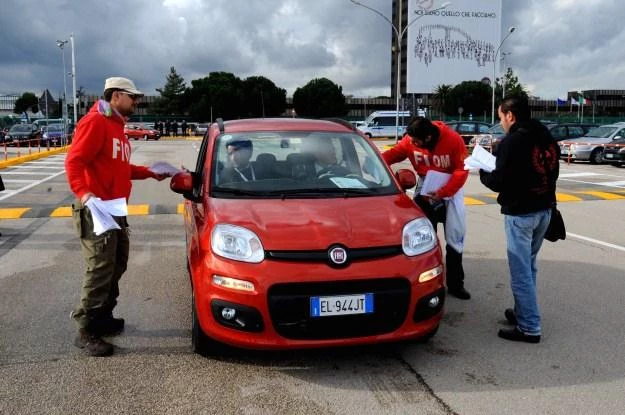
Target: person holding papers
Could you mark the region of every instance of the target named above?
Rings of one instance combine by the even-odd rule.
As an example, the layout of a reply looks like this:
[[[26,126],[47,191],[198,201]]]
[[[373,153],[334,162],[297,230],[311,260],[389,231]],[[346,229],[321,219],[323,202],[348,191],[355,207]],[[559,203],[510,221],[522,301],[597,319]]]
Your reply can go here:
[[[118,283],[127,266],[129,251],[128,227],[125,214],[126,204],[131,192],[131,180],[152,178],[163,180],[167,175],[154,172],[147,167],[130,164],[131,147],[123,132],[126,119],[134,112],[138,99],[143,96],[131,80],[119,77],[105,79],[104,99],[96,102],[88,114],[83,117],[77,125],[73,141],[65,162],[65,168],[69,185],[77,199],[72,205],[74,227],[80,239],[82,252],[87,268],[84,276],[80,303],[71,314],[78,326],[80,332],[73,343],[91,356],[106,356],[113,353],[113,345],[103,340],[102,336],[115,335],[124,329],[124,319],[112,317],[119,293]]]
[[[466,232],[463,187],[468,177],[468,172],[464,168],[464,160],[467,156],[467,151],[462,137],[442,122],[433,122],[423,117],[414,117],[408,124],[405,135],[397,145],[383,153],[384,160],[390,165],[408,159],[424,185],[427,178],[428,191],[416,193],[415,201],[422,209],[435,228],[439,222],[444,224],[446,243],[446,280],[449,294],[464,300],[470,299],[470,294],[464,287],[465,276],[462,261],[464,239]]]
[[[480,171],[481,182],[490,189],[499,193],[497,200],[504,215],[504,223],[507,242],[507,253],[515,308],[506,309],[504,313],[506,320],[515,328],[499,330],[498,336],[507,340],[539,343],[541,335],[541,322],[536,293],[536,280],[537,272],[536,259],[551,217],[551,208],[556,202],[555,192],[557,179],[559,174],[559,147],[546,127],[537,120],[530,119],[530,109],[526,99],[512,96],[504,99],[498,109],[499,118],[506,135],[499,144],[495,169],[490,173],[482,169]]]

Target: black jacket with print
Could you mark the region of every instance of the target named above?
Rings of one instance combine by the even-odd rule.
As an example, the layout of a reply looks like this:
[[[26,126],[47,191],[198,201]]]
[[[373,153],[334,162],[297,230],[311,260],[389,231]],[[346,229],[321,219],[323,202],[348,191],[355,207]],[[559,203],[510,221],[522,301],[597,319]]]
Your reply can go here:
[[[546,127],[538,121],[533,119],[528,121],[514,123],[507,134],[498,146],[495,170],[490,173],[480,170],[480,178],[482,183],[492,190],[499,193],[497,200],[501,207],[501,213],[509,215],[518,215],[535,212],[549,208],[555,203],[555,195],[556,183],[559,173],[559,160],[560,154],[559,147]]]

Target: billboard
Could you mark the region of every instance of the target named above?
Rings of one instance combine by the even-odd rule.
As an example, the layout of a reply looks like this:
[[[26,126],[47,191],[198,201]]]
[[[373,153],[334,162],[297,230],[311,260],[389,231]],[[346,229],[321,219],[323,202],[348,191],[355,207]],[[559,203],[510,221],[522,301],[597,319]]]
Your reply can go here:
[[[501,28],[502,0],[455,0],[445,9],[439,10],[445,2],[441,0],[408,0],[407,43],[406,93],[432,93],[439,84],[449,84],[454,85],[464,81],[489,79],[492,83],[495,54],[501,42]],[[500,50],[497,59],[502,55]]]

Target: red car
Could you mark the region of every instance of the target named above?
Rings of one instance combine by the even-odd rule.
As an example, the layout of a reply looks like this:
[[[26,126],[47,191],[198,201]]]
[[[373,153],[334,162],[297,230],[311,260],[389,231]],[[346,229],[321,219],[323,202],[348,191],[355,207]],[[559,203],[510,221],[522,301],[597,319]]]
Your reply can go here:
[[[138,124],[126,124],[124,129],[127,140],[128,139],[140,140],[139,139],[146,141],[149,140],[160,140],[160,135],[159,131],[152,129],[146,128],[142,125]]]
[[[203,353],[225,345],[259,349],[308,348],[430,338],[437,330],[442,316],[445,296],[444,271],[440,246],[434,228],[404,190],[415,186],[416,178],[411,170],[401,170],[394,176],[372,143],[347,123],[286,118],[238,120],[212,123],[201,145],[195,172],[179,173],[171,179],[171,189],[185,196],[184,213],[187,264],[192,286],[192,340],[194,352]],[[285,148],[280,144],[285,140],[290,144]]]

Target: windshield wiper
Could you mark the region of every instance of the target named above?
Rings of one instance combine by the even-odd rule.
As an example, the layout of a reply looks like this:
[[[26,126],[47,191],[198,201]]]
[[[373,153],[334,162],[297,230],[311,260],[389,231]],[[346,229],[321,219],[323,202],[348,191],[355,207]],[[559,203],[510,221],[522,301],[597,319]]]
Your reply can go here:
[[[321,196],[329,194],[338,195],[342,195],[347,198],[351,195],[370,195],[376,193],[375,189],[361,188],[302,188],[298,189],[294,189],[276,190],[269,193],[281,195],[283,200],[289,196],[297,195],[302,196]]]
[[[219,187],[212,188],[212,192],[217,193],[221,193],[234,195],[247,196],[261,196],[266,194],[266,192],[262,192],[246,190],[242,189],[235,188]]]

